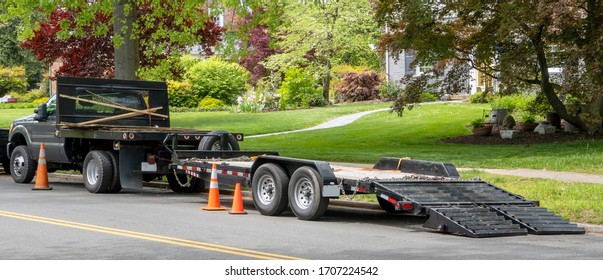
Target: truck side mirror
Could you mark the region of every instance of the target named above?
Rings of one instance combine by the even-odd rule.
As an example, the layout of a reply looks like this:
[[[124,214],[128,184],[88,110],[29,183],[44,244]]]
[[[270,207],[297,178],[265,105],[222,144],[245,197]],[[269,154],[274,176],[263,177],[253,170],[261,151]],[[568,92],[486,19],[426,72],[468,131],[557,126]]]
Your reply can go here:
[[[36,110],[33,112],[37,114],[36,115],[33,119],[39,121],[44,122],[48,118],[47,105],[46,103],[43,103],[39,105],[37,110]]]

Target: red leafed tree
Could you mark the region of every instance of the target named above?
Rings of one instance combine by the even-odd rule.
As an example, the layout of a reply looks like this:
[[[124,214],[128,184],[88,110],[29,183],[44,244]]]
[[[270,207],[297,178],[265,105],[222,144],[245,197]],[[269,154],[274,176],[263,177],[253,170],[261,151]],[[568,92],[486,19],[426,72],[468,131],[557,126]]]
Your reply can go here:
[[[268,31],[270,29],[265,25],[259,25],[253,26],[253,13],[249,13],[239,24],[240,28],[244,29],[243,33],[247,33],[246,36],[248,39],[244,44],[248,53],[243,57],[239,63],[242,66],[250,72],[250,82],[254,84],[267,74],[267,69],[260,63],[264,61],[270,56],[278,52],[270,47],[270,43],[271,37]],[[257,13],[262,13],[263,9],[259,9]],[[245,30],[246,27],[253,27],[249,30]]]
[[[74,24],[74,12],[63,9],[56,9],[51,15],[48,21],[40,23],[40,28],[34,32],[34,36],[23,43],[22,46],[29,48],[39,61],[53,62],[59,59],[64,63],[55,74],[69,76],[94,77],[103,77],[108,78],[113,77],[113,44],[108,36],[96,36],[92,35],[80,36],[75,36],[65,39],[60,39],[57,34],[62,30],[61,25],[61,21],[68,21],[71,28]],[[107,22],[108,18],[101,14],[97,14],[97,21]],[[89,35],[93,32],[87,32]]]
[[[114,78],[114,47],[111,39],[113,31],[108,23],[110,18],[99,12],[96,16],[96,21],[110,27],[107,35],[94,35],[92,28],[85,28],[85,35],[71,36],[66,39],[59,38],[59,33],[66,27],[71,29],[76,23],[76,11],[59,8],[52,12],[48,21],[40,23],[40,28],[34,32],[34,36],[21,45],[30,49],[40,61],[54,62],[59,59],[64,63],[53,75],[88,77]],[[138,36],[142,42],[153,42],[145,44],[140,44],[139,50],[141,67],[153,67],[161,60],[170,56],[174,53],[183,53],[189,45],[181,42],[173,42],[166,38],[156,38],[155,34],[158,30],[158,26],[169,29],[183,29],[193,23],[186,23],[182,25],[173,24],[174,20],[169,17],[165,17],[154,24],[145,24],[151,27],[140,30]],[[213,19],[205,23],[205,28],[196,31],[195,36],[201,38],[198,44],[206,54],[213,54],[213,47],[219,42],[224,31],[222,27],[218,26]],[[148,13],[152,12],[150,7],[143,7],[137,11],[138,17],[143,17]],[[173,69],[174,77],[179,77],[181,73],[180,69]],[[152,51],[157,46],[161,46],[161,52]]]

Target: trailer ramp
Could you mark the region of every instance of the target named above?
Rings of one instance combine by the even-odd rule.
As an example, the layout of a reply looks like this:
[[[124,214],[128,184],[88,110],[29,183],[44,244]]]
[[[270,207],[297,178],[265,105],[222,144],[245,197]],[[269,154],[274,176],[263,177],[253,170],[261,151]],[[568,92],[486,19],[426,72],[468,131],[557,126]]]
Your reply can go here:
[[[525,199],[486,182],[474,180],[467,181],[457,180],[428,180],[424,181],[373,181],[376,194],[392,198],[399,203],[413,203],[413,214],[426,214],[430,216],[424,226],[438,231],[473,237],[489,237],[534,234],[584,234],[584,230],[543,208],[537,207],[534,202]]]

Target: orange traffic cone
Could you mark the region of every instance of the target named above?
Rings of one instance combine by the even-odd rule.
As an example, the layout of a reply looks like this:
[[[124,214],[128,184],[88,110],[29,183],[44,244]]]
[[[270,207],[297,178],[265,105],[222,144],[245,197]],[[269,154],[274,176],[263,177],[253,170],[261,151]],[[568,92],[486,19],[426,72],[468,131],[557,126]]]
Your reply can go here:
[[[247,214],[247,213],[244,209],[243,203],[242,194],[240,183],[237,183],[235,187],[235,191],[233,199],[232,207],[231,211],[228,212],[231,214]]]
[[[52,190],[52,187],[49,187],[48,178],[46,159],[45,152],[44,144],[42,143],[40,146],[40,150],[38,159],[38,163],[36,176],[36,180],[34,188],[31,189],[33,190]]]
[[[202,208],[203,210],[212,211],[218,211],[225,210],[227,209],[221,207],[220,205],[219,192],[218,180],[217,175],[217,168],[215,162],[212,166],[212,170],[210,180],[210,186],[208,203],[207,207]]]

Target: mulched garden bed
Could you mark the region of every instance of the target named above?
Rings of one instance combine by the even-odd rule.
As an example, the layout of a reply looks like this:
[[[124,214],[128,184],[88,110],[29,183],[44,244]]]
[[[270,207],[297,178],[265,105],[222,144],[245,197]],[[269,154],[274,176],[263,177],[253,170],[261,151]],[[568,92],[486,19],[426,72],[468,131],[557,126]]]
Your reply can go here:
[[[442,139],[442,142],[448,143],[482,145],[524,145],[563,142],[568,142],[586,139],[603,139],[603,136],[591,136],[585,133],[566,133],[559,130],[554,134],[544,135],[534,132],[520,132],[512,139],[502,139],[499,134],[487,136],[479,136],[467,135]]]

